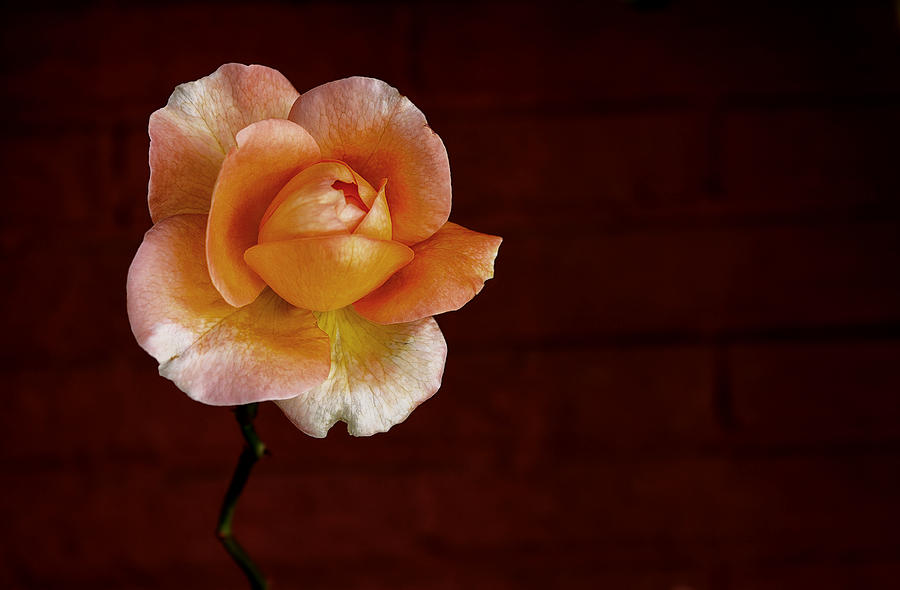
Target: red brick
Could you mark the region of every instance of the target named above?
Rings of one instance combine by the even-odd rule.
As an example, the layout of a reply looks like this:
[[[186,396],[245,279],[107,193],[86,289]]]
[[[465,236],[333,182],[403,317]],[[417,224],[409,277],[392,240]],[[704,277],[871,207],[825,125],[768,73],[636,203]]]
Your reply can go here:
[[[530,231],[536,218],[546,227],[568,232],[592,232],[656,210],[695,204],[703,198],[709,174],[706,116],[700,112],[684,110],[653,112],[625,112],[606,116],[588,112],[543,115],[527,112],[495,115],[481,110],[471,114],[459,109],[428,114],[431,125],[442,137],[449,152],[454,186],[454,206],[452,218],[486,232]]]
[[[864,213],[879,206],[896,212],[895,196],[900,190],[900,181],[893,172],[892,146],[900,131],[900,106],[856,106],[858,107],[739,109],[729,112],[725,118],[722,157],[724,191],[727,201],[743,201],[751,211],[798,212],[820,215],[831,212]]]
[[[692,561],[711,569],[718,562],[746,569],[762,563],[787,563],[802,560],[813,563],[831,563],[849,556],[874,559],[898,544],[898,516],[892,507],[900,484],[897,474],[898,458],[884,455],[814,456],[772,454],[734,459],[666,458],[643,460],[623,456],[619,462],[601,461],[586,448],[577,459],[570,455],[551,476],[558,491],[555,497],[565,505],[565,540],[582,547],[606,548],[597,552],[596,565],[601,568],[607,561],[638,566],[670,560]]]
[[[736,346],[729,351],[729,363],[734,409],[740,428],[750,439],[768,444],[865,442],[873,443],[900,438],[900,402],[897,398],[900,384],[897,368],[900,364],[900,344],[892,341],[777,343]]]
[[[119,352],[118,346],[125,341],[130,348],[133,341],[127,319],[125,301],[125,282],[129,265],[140,242],[129,239],[110,239],[105,236],[93,236],[87,228],[83,231],[67,228],[61,231],[23,236],[11,249],[9,271],[16,278],[3,293],[3,302],[7,309],[22,310],[7,317],[7,328],[18,335],[16,340],[3,343],[3,353],[30,367],[63,362],[90,362],[110,358]]]
[[[210,407],[191,401],[170,382],[157,374],[155,361],[135,345],[115,360],[83,365],[30,369],[3,373],[8,387],[8,411],[4,416],[1,438],[7,445],[3,459],[21,469],[35,464],[51,470],[73,463],[99,469],[109,464],[132,464],[150,469],[162,465],[194,465],[198,457],[226,471],[232,466],[242,445],[242,439],[230,411],[226,408]],[[123,342],[116,346],[129,346]]]
[[[464,587],[532,587],[540,581],[559,579],[568,581],[682,579],[686,574],[594,572],[583,555],[567,560],[553,548],[547,554],[576,565],[564,575],[546,559],[509,568],[503,564],[527,555],[536,549],[546,552],[544,545],[525,544],[517,532],[530,531],[529,537],[542,534],[534,500],[542,495],[538,487],[523,495],[519,482],[511,481],[496,491],[480,489],[481,479],[446,477],[417,479],[393,474],[269,477],[260,469],[245,492],[236,523],[237,534],[263,567],[283,585],[296,578],[318,581],[322,587],[425,587],[444,588],[433,580],[446,576]],[[155,581],[177,579],[187,567],[201,586],[239,578],[209,532],[223,486],[206,477],[142,466],[121,468],[20,473],[3,495],[11,503],[29,502],[35,513],[4,511],[9,543],[4,550],[21,580],[43,587],[100,583],[104,588],[124,584],[150,588]],[[55,541],[38,552],[41,530],[54,529]],[[444,530],[462,536],[444,549]],[[80,541],[88,530],[93,542]],[[57,502],[58,493],[68,500]]]
[[[724,331],[738,333],[812,329],[896,322],[900,317],[896,303],[900,289],[900,276],[887,270],[900,267],[900,236],[891,222],[840,226],[737,227],[729,229],[659,230],[616,234],[557,237],[543,236],[538,222],[532,235],[507,235],[498,255],[494,280],[460,313],[438,317],[450,342],[494,344],[542,339],[591,343],[596,338],[615,338],[630,334],[701,335]]]
[[[880,561],[856,561],[851,558],[845,563],[827,563],[787,564],[733,572],[732,577],[734,590],[754,590],[760,588],[771,590],[794,590],[800,588],[814,588],[818,590],[855,590],[861,588],[883,588],[888,581],[900,579],[900,563]]]
[[[148,162],[149,144],[147,121],[142,120],[134,125],[119,124],[111,128],[103,144],[105,166],[103,171],[109,179],[111,196],[109,210],[104,212],[103,220],[109,222],[112,231],[131,236],[139,236],[151,226],[151,222],[147,202],[147,189],[150,171]]]
[[[57,245],[65,232],[70,232],[67,238],[109,236],[119,237],[139,236],[151,226],[146,199],[149,174],[148,157],[149,140],[145,120],[137,125],[114,124],[81,130],[57,131],[50,129],[20,129],[2,140],[0,169],[14,198],[9,199],[3,221],[5,246],[13,246],[18,242],[36,242],[42,246]]]
[[[279,449],[257,467],[237,514],[236,531],[249,549],[277,571],[309,572],[312,579],[327,579],[327,570],[359,567],[337,577],[351,587],[365,587],[358,572],[367,570],[379,580],[403,577],[426,580],[430,574],[462,570],[483,575],[451,574],[453,580],[492,580],[497,588],[563,579],[584,586],[589,580],[668,579],[681,584],[693,567],[713,572],[724,564],[742,572],[760,563],[795,562],[829,563],[851,554],[872,560],[898,541],[896,516],[891,509],[898,491],[897,460],[882,456],[816,457],[772,455],[740,458],[680,458],[665,454],[597,454],[589,441],[576,448],[558,449],[554,463],[536,471],[518,473],[478,462],[479,444],[459,438],[430,459],[422,456],[411,462],[382,456],[366,466],[370,447],[385,437],[353,441],[361,459],[357,468],[339,464],[329,471],[309,466],[304,457]],[[157,579],[180,567],[227,567],[209,531],[229,471],[220,458],[208,456],[161,457],[157,464],[112,462],[95,450],[96,462],[53,465],[39,463],[18,467],[3,492],[3,520],[7,528],[5,553],[20,575],[41,586],[63,581]],[[442,467],[441,453],[462,458],[448,469]],[[41,546],[46,529],[55,531],[54,542]],[[84,530],[91,531],[91,543],[79,541]],[[686,579],[703,588],[695,573]],[[329,440],[304,442],[310,448]],[[95,418],[91,428],[105,428]]]
[[[454,350],[452,341],[441,390],[387,435],[363,441],[346,436],[344,424],[336,424],[325,441],[310,441],[293,429],[275,408],[266,408],[259,421],[266,440],[279,456],[297,457],[307,470],[330,472],[339,469],[417,469],[427,465],[440,470],[484,469],[527,475],[551,467],[560,453],[577,444],[603,454],[696,448],[716,442],[720,434],[713,414],[711,353],[703,349],[683,348],[616,349],[608,348],[520,352]],[[451,451],[464,440],[472,452],[462,455]]]
[[[222,489],[219,483],[186,485],[162,477],[162,471],[144,466],[112,470],[98,466],[93,468],[64,467],[54,470],[21,470],[4,486],[2,515],[5,523],[5,533],[2,540],[6,564],[14,564],[20,577],[29,580],[29,587],[42,587],[67,581],[116,580],[120,583],[150,575],[157,568],[183,564],[198,564],[218,560],[217,547],[211,533],[217,509],[215,505]],[[196,504],[205,494],[210,500]],[[19,506],[29,506],[30,510],[20,510]]]
[[[302,580],[314,588],[374,590],[386,588],[409,590],[455,590],[461,588],[500,590],[555,587],[577,590],[593,590],[597,588],[625,588],[637,590],[703,590],[716,587],[706,583],[707,573],[690,570],[660,571],[593,571],[589,569],[574,571],[563,568],[534,571],[527,556],[513,550],[483,556],[478,563],[467,561],[463,564],[446,558],[426,568],[402,558],[388,559],[381,555],[379,561],[353,561],[361,567],[351,567],[350,563],[341,561],[310,564],[304,568],[282,564],[270,569],[274,581],[280,585],[290,581]]]
[[[38,235],[27,237],[43,239],[45,243],[49,236],[39,234],[42,229],[67,225],[80,227],[84,231],[108,216],[112,208],[110,186],[104,175],[105,162],[102,156],[104,138],[93,131],[68,133],[37,133],[5,136],[0,144],[2,159],[0,166],[7,188],[14,197],[5,200],[6,205],[3,226],[13,232],[28,230]]]
[[[17,111],[18,119],[34,122],[53,121],[70,125],[73,120],[107,121],[118,116],[149,116],[150,110],[163,106],[175,85],[207,75],[226,62],[260,63],[282,70],[300,91],[339,77],[358,74],[379,76],[401,87],[408,85],[409,14],[407,8],[319,4],[264,4],[252,6],[224,5],[212,10],[203,5],[174,5],[75,9],[56,13],[25,13],[15,16],[15,26],[6,26],[5,41],[15,58],[3,75],[4,99]],[[64,96],[66,109],[59,109],[60,95]]]
[[[705,101],[733,93],[846,92],[854,93],[895,91],[899,88],[894,73],[898,50],[895,15],[888,4],[863,8],[847,5],[811,11],[768,2],[736,7],[712,2],[678,2],[659,12],[637,12],[620,3],[593,3],[560,7],[551,3],[523,6],[512,3],[446,6],[439,3],[424,12],[420,66],[426,89],[448,101],[504,106],[521,102],[616,101],[666,96]]]
[[[687,459],[623,457],[615,461],[596,457],[587,448],[581,455],[559,455],[558,465],[526,478],[478,469],[438,473],[353,475],[346,472],[329,476],[284,475],[261,486],[256,507],[245,510],[245,517],[252,523],[271,521],[263,529],[283,543],[271,551],[273,561],[290,560],[291,548],[307,545],[301,552],[311,563],[329,556],[346,560],[371,555],[370,539],[393,532],[378,545],[387,555],[415,554],[428,548],[423,539],[433,538],[439,558],[476,566],[484,560],[506,563],[527,560],[521,569],[543,577],[550,571],[611,572],[632,569],[650,571],[699,564],[711,571],[723,562],[744,568],[756,563],[803,559],[827,563],[848,554],[877,557],[881,549],[897,542],[896,519],[890,509],[900,484],[895,475],[896,461],[862,456],[844,460],[796,457],[757,460]],[[313,547],[307,539],[308,530],[327,530]],[[277,525],[265,506],[283,506]],[[295,530],[294,522],[303,522],[310,529]]]
[[[572,505],[570,494],[561,493],[552,479],[511,477],[489,472],[420,473],[407,475],[382,472],[370,475],[339,473],[327,476],[285,475],[257,487],[263,491],[242,512],[264,545],[271,563],[289,563],[313,571],[329,564],[376,561],[414,573],[424,567],[436,578],[448,573],[456,580],[461,572],[479,572],[481,578],[504,580],[500,587],[507,587],[512,580],[552,580],[567,571],[569,579],[582,580],[632,572],[678,571],[704,557],[704,548],[688,536],[677,539],[684,542],[679,548],[649,541],[651,550],[636,551],[636,539],[614,532],[576,539],[571,534],[585,515]],[[598,488],[595,498],[603,503],[609,496]],[[277,519],[271,516],[271,505],[281,506]],[[550,469],[545,476],[554,477],[558,472]],[[606,509],[597,505],[590,514]],[[249,530],[247,541],[256,541]]]
[[[718,439],[712,409],[711,354],[701,348],[563,350],[555,353],[513,353],[451,352],[443,384],[438,394],[385,436],[357,440],[346,435],[344,425],[338,423],[325,441],[311,440],[291,426],[274,405],[264,404],[257,424],[260,434],[278,458],[274,465],[289,471],[294,463],[303,465],[305,471],[328,472],[377,468],[392,470],[428,468],[446,470],[476,468],[528,474],[552,464],[559,445],[582,444],[604,453],[698,447]],[[6,372],[8,418],[1,437],[9,443],[5,459],[20,467],[33,461],[50,467],[68,463],[128,462],[153,465],[191,462],[197,456],[214,458],[216,467],[230,467],[240,448],[241,438],[229,411],[192,402],[171,383],[156,374],[155,362],[130,342],[118,343],[129,353],[101,363]],[[448,451],[460,440],[474,444],[473,452],[464,457]],[[101,428],[84,428],[94,420],[101,420]],[[503,374],[504,380],[485,379],[490,374]]]
[[[717,433],[712,407],[712,352],[699,348],[584,348],[525,352],[515,355],[484,352],[450,355],[439,407],[429,408],[423,419],[437,432],[452,439],[480,436],[496,439],[501,450],[511,441],[534,445],[545,454],[554,452],[553,441],[558,438],[576,440],[597,450],[616,451],[700,444],[715,438]],[[552,456],[539,456],[540,460],[552,461]],[[503,375],[502,379],[488,379],[492,375]]]

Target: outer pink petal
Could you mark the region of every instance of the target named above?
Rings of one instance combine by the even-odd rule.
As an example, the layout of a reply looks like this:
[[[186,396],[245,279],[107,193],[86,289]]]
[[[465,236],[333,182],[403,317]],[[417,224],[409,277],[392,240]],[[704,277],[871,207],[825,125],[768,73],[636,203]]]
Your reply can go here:
[[[451,208],[451,189],[448,157],[441,138],[428,127],[424,115],[407,98],[400,95],[396,89],[377,79],[352,77],[325,84],[302,94],[291,109],[290,118],[308,130],[322,149],[323,157],[343,160],[370,182],[377,185],[383,177],[388,179],[387,198],[393,221],[393,239],[409,245],[428,238],[446,222]]]
[[[157,224],[147,232],[130,267],[127,280],[127,308],[132,329],[139,344],[151,355],[162,363],[183,352],[200,336],[234,311],[220,296],[209,280],[203,248],[206,215],[180,215],[171,217]]]
[[[271,118],[286,118],[293,103],[299,94],[278,71],[259,65],[226,64],[209,76],[177,87],[169,99],[167,106],[153,113],[149,122],[151,171],[148,198],[151,217],[155,222],[177,213],[207,213],[214,184],[225,154],[236,144],[235,136],[240,130],[254,122]]]
[[[318,328],[311,312],[293,307],[267,289],[251,304],[237,310],[199,338],[189,349],[160,366],[160,374],[168,378],[194,399],[213,405],[234,405],[260,401],[288,399],[316,387],[327,377],[330,365],[328,336]]]
[[[383,326],[371,323],[356,314],[349,307],[334,311],[316,314],[319,325],[330,336],[332,365],[327,379],[317,387],[294,398],[277,402],[288,418],[302,431],[314,437],[323,437],[338,420],[346,422],[350,435],[365,436],[386,431],[392,426],[403,421],[420,404],[432,396],[440,386],[447,350],[445,341],[435,321],[431,318],[412,323]]]
[[[314,139],[301,127],[285,119],[270,119],[255,123],[241,130],[237,135],[237,148],[230,151],[222,165],[213,193],[206,238],[206,255],[212,281],[227,302],[238,307],[252,302],[265,287],[265,282],[244,262],[243,253],[258,241],[260,223],[269,205],[284,185],[303,168],[319,159],[319,151]]]
[[[204,255],[205,215],[180,215],[167,218],[148,231],[129,270],[127,284],[129,320],[138,343],[160,363],[160,372],[196,401],[216,405],[230,405],[293,397],[318,385],[328,374],[330,365],[328,336],[316,327],[314,316],[308,311],[292,308],[268,290],[250,305],[236,310],[222,299],[210,281]]]
[[[413,246],[414,256],[412,262],[399,270],[382,286],[358,301],[353,306],[359,314],[377,323],[388,324],[412,321],[441,313],[458,309],[474,297],[483,287],[485,281],[493,277],[493,266],[502,238],[472,231],[449,222],[429,239]]]

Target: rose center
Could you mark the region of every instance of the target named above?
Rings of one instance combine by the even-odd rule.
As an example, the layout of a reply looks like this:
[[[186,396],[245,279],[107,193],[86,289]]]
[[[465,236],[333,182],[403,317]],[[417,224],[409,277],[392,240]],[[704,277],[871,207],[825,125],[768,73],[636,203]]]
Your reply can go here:
[[[345,163],[337,161],[323,161],[305,169],[292,178],[277,194],[264,214],[259,227],[259,243],[353,232],[369,210],[376,196],[374,189]]]

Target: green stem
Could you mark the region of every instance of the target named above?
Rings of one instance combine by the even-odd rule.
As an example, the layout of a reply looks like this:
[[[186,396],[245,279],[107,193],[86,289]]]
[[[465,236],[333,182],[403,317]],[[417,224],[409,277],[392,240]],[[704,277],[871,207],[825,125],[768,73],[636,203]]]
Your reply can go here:
[[[258,411],[258,403],[252,403],[236,407],[234,411],[246,443],[241,453],[230,484],[226,492],[220,512],[216,533],[228,553],[245,574],[253,590],[266,590],[268,585],[261,571],[233,536],[232,523],[237,502],[249,477],[254,464],[266,453],[265,445],[256,434],[253,423]]]

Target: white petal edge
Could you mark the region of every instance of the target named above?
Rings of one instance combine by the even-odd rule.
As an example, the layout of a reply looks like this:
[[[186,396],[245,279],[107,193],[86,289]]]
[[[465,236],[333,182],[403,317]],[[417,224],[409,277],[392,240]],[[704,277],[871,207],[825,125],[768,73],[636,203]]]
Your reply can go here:
[[[435,320],[431,317],[409,323],[385,325],[374,324],[354,312],[350,306],[335,311],[316,313],[319,328],[328,334],[331,342],[331,370],[325,381],[309,391],[294,398],[276,402],[291,422],[304,433],[317,438],[325,437],[331,427],[340,420],[347,423],[348,432],[354,436],[368,436],[389,430],[393,425],[403,422],[416,407],[436,393],[440,386],[447,354],[446,342]]]

